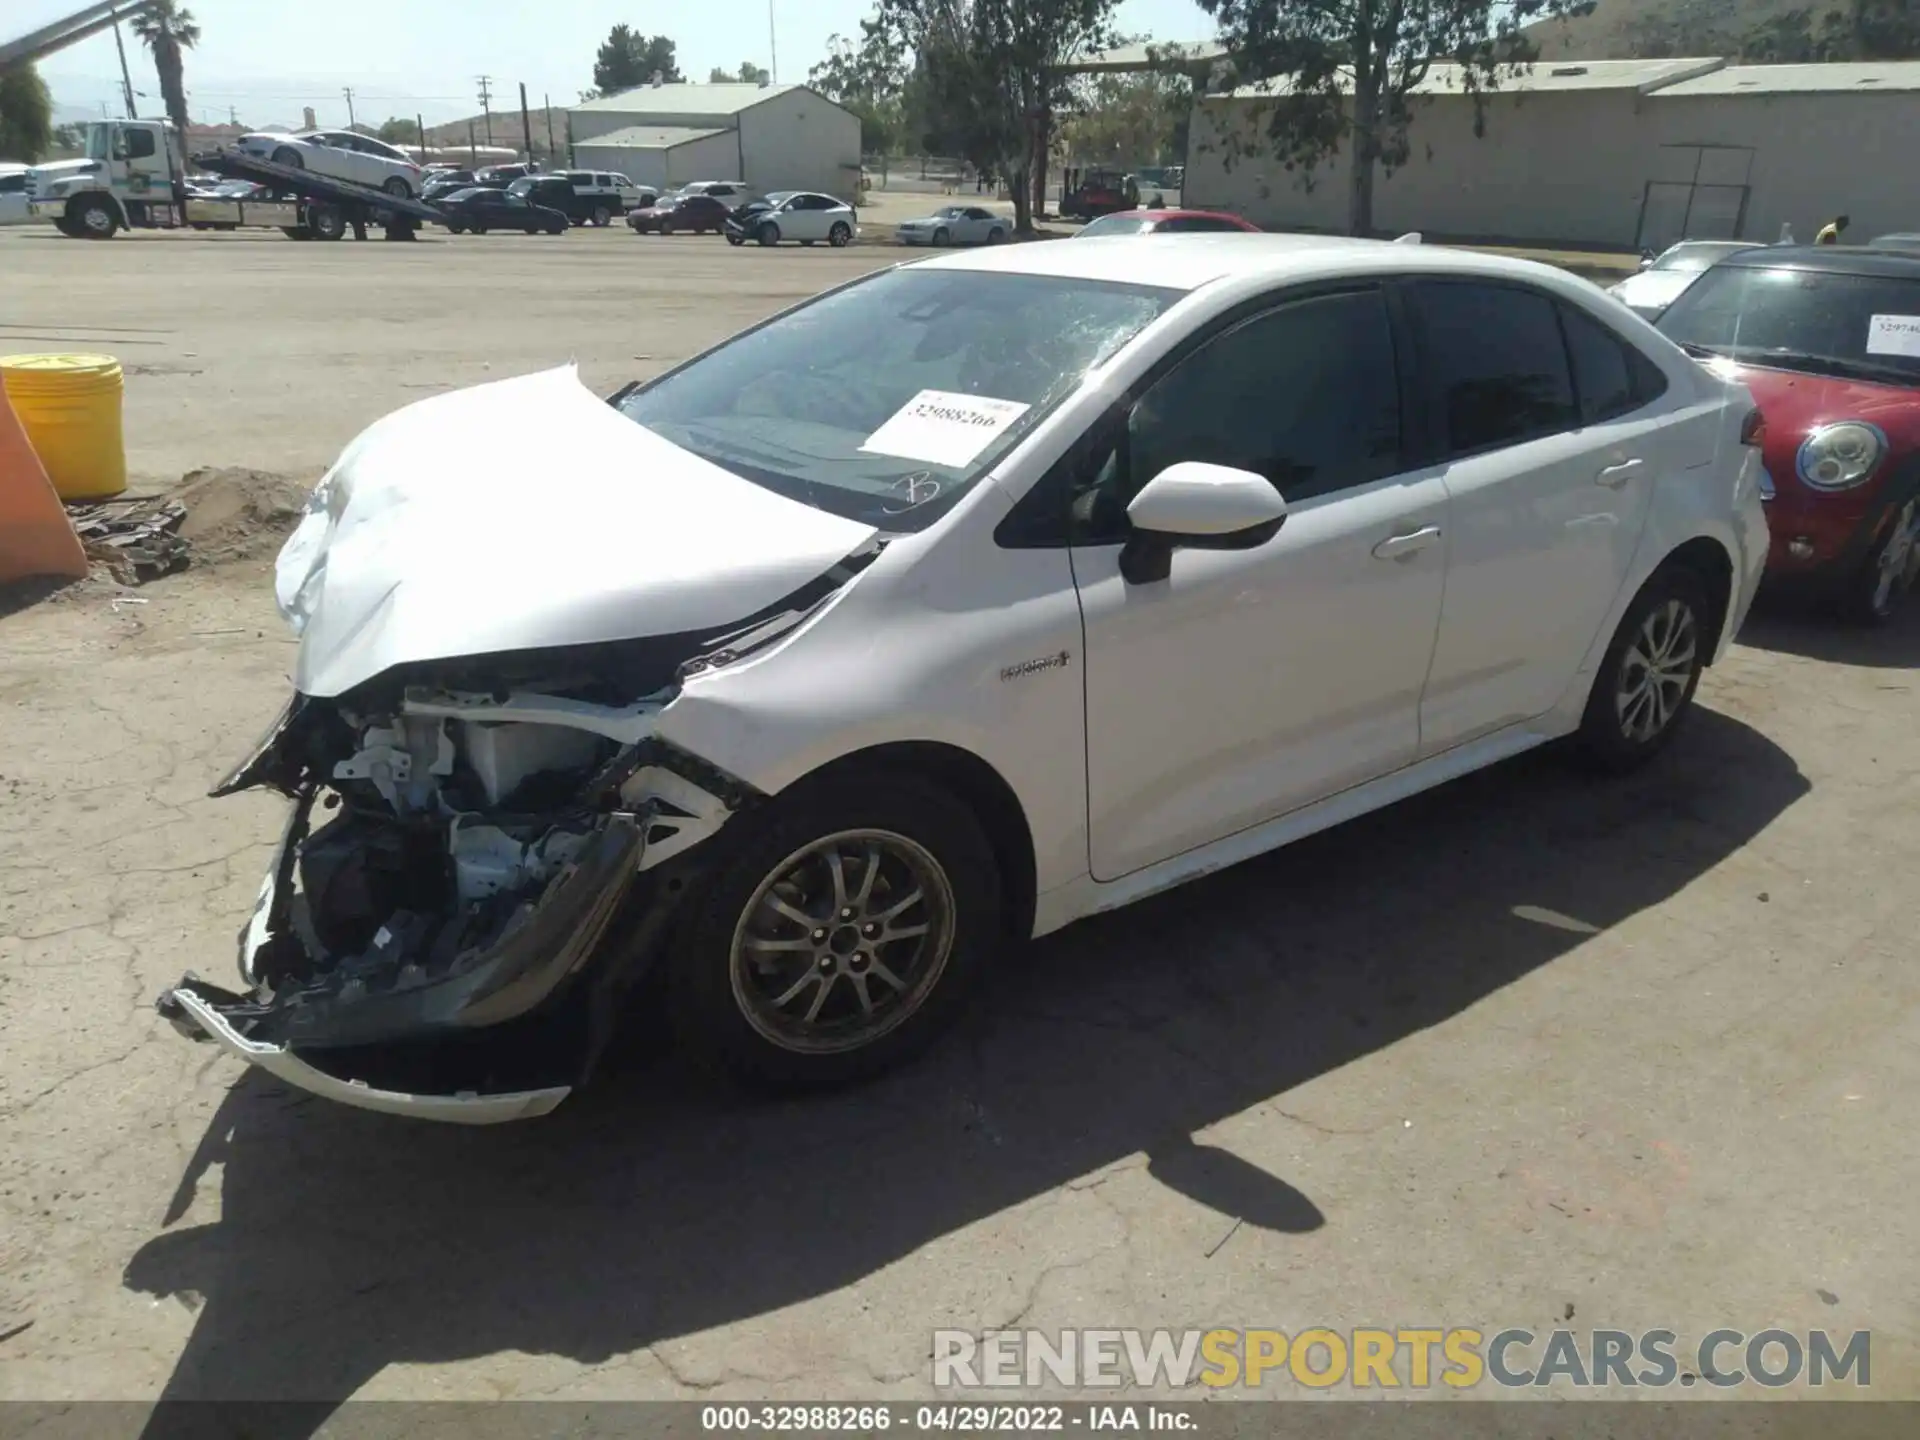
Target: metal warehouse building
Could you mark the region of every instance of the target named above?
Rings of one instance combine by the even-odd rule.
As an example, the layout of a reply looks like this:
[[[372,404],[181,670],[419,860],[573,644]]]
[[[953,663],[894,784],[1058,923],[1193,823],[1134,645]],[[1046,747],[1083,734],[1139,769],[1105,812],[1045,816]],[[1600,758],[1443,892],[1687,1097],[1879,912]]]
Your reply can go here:
[[[758,190],[791,189],[819,191],[857,202],[861,160],[859,119],[803,85],[655,84],[584,103],[569,112],[575,167],[620,172],[641,185],[665,188],[702,180],[738,181]]]
[[[1423,83],[1412,126],[1410,163],[1375,183],[1375,224],[1382,233],[1419,230],[1436,238],[1660,249],[1680,237],[1777,240],[1785,223],[1802,242],[1837,212],[1852,216],[1851,237],[1920,229],[1920,194],[1899,180],[1920,150],[1920,62],[1752,66],[1698,58],[1544,63],[1507,78],[1487,101],[1485,138],[1473,134],[1474,107],[1454,66],[1435,65]],[[1257,84],[1203,99],[1193,112],[1183,202],[1237,211],[1273,229],[1342,231],[1346,222],[1348,170],[1344,155],[1316,171],[1308,189],[1274,159],[1263,132],[1272,89]]]

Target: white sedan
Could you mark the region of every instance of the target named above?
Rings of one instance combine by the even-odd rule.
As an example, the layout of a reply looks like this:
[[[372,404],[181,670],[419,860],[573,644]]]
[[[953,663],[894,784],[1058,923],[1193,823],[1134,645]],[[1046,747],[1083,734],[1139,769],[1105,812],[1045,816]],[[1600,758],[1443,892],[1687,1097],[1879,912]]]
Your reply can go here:
[[[944,207],[928,216],[903,221],[896,227],[899,244],[940,247],[1003,243],[1010,234],[1011,220],[981,206],[952,205]]]
[[[1601,770],[1638,767],[1677,737],[1704,667],[1722,656],[1746,615],[1767,554],[1755,403],[1580,279],[1525,261],[1417,246],[1313,237],[1198,235],[951,253],[866,275],[603,402],[568,367],[419,400],[362,433],[324,479],[278,563],[278,599],[300,636],[290,708],[217,793],[265,786],[290,797],[292,815],[241,942],[242,991],[187,977],[160,1001],[175,1026],[291,1083],[363,1107],[475,1124],[545,1113],[584,1080],[608,1025],[651,966],[687,1040],[775,1088],[840,1083],[896,1065],[932,1040],[1021,942],[1259,854],[1563,736]]]
[[[374,138],[351,131],[314,130],[291,134],[259,133],[242,135],[235,145],[242,151],[274,163],[416,199],[425,185],[424,171],[396,148]]]
[[[751,206],[727,220],[726,237],[736,246],[750,239],[765,247],[792,240],[808,246],[822,241],[837,248],[849,245],[858,233],[856,212],[851,206],[828,195],[811,192],[775,191],[766,195],[764,206]]]
[[[1637,273],[1610,287],[1608,292],[1648,321],[1654,321],[1705,272],[1730,255],[1756,248],[1751,242],[1727,241],[1681,241],[1650,260],[1643,260],[1641,269]]]

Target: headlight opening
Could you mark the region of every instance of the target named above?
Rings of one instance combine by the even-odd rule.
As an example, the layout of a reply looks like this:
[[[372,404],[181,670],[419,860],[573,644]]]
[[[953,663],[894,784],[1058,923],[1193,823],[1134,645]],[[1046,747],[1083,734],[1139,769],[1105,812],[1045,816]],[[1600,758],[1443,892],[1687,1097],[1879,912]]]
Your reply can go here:
[[[1843,422],[1817,428],[1807,436],[1798,453],[1796,466],[1799,477],[1808,486],[1817,490],[1841,490],[1861,484],[1871,476],[1887,452],[1888,446],[1883,431],[1867,422]]]

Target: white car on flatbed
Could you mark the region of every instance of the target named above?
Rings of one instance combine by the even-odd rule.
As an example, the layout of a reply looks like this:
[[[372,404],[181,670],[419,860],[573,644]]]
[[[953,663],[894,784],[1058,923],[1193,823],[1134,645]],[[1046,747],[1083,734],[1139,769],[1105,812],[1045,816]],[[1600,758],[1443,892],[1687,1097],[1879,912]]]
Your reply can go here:
[[[287,134],[269,132],[245,134],[234,143],[237,149],[263,160],[411,198],[418,198],[426,182],[424,170],[396,148],[377,139],[348,130],[313,130]]]
[[[294,803],[241,945],[242,993],[189,976],[159,1001],[177,1027],[293,1084],[365,1108],[478,1124],[545,1113],[582,1082],[649,966],[686,1042],[777,1088],[842,1083],[898,1064],[932,1040],[995,969],[1018,983],[1018,945],[1561,738],[1600,770],[1649,762],[1681,730],[1703,668],[1724,654],[1747,613],[1767,555],[1756,404],[1582,279],[1522,260],[1407,244],[1277,235],[1177,235],[956,251],[868,274],[602,401],[565,368],[427,398],[384,418],[347,445],[279,559],[278,599],[300,636],[290,708],[216,793],[269,787]]]

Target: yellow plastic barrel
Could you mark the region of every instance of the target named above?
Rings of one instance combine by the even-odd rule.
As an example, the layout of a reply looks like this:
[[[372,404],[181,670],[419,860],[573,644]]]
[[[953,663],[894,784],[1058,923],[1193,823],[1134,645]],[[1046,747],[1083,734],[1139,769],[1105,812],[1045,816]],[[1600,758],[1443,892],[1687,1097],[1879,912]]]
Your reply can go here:
[[[63,501],[88,501],[118,495],[127,488],[122,412],[124,385],[121,364],[111,356],[81,354],[0,356],[0,380],[29,441]]]

